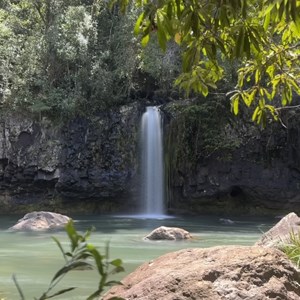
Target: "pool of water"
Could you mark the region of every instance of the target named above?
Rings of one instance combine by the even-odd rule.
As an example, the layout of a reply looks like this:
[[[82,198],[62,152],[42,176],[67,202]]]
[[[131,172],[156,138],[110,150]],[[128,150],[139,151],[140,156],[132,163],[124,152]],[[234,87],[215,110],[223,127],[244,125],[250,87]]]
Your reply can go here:
[[[196,247],[208,247],[220,245],[251,245],[267,230],[279,220],[272,218],[231,218],[235,223],[231,225],[221,224],[217,216],[178,217],[155,219],[147,219],[146,217],[89,215],[91,216],[73,216],[77,230],[84,231],[94,225],[95,229],[89,241],[104,252],[105,246],[109,241],[110,249],[110,259],[122,258],[126,273],[120,273],[110,279],[119,280],[127,274],[131,272],[139,265],[163,254],[185,248]],[[47,288],[52,277],[59,268],[63,265],[64,261],[60,251],[50,236],[56,236],[67,250],[68,245],[65,231],[29,233],[23,232],[13,232],[6,230],[17,222],[18,216],[0,216],[0,299],[11,300],[20,298],[11,276],[15,274],[19,284],[24,292],[26,299],[38,298]],[[78,287],[75,291],[59,296],[58,299],[84,299],[96,289],[97,283],[97,273],[92,270],[76,271],[66,276],[58,288]],[[182,227],[193,234],[194,239],[190,241],[146,241],[142,238],[155,228],[162,226]]]

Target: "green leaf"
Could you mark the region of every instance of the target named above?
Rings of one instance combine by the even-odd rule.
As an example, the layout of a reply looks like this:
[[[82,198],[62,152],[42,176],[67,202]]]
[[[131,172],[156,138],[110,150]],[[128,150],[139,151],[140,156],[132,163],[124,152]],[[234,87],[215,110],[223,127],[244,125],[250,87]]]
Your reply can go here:
[[[124,285],[119,281],[109,281],[107,282],[106,282],[105,286],[109,287],[117,285]]]
[[[244,48],[243,50],[246,54],[246,56],[249,60],[250,56],[250,43],[248,33],[244,35]]]
[[[277,122],[278,118],[278,114],[274,106],[270,105],[268,105],[264,106],[269,110],[271,114],[275,121],[276,120]]]
[[[264,25],[263,23],[264,30],[267,30],[269,27],[271,16],[270,12],[268,12],[265,16],[264,21]]]
[[[255,74],[255,84],[257,84],[260,80],[260,76],[261,72],[260,74],[260,69],[256,69]]]
[[[244,28],[245,27],[241,26],[239,32],[236,43],[235,50],[235,55],[237,58],[241,57],[244,49],[245,32]]]
[[[299,95],[300,95],[300,87],[298,83],[297,84],[296,80],[290,77],[288,80],[289,83],[294,87],[294,91]]]
[[[259,113],[260,111],[261,113],[261,111],[259,106],[257,106],[253,113],[252,117],[252,121],[254,121],[255,122]]]
[[[244,101],[247,106],[250,107],[253,102],[257,92],[257,89],[255,88],[249,93],[251,94],[246,93],[248,94],[244,97],[243,98]]]
[[[67,288],[59,291],[51,295],[47,295],[47,299],[53,298],[60,295],[73,290],[77,288],[75,287],[69,287],[71,288]]]
[[[137,35],[139,34],[141,30],[140,31],[141,25],[145,17],[145,13],[144,12],[140,14],[135,24],[134,29],[134,34]]]
[[[234,114],[237,115],[239,111],[239,94],[237,93],[235,94],[230,98],[231,102],[231,104]]]
[[[272,64],[268,66],[266,70],[266,72],[269,76],[271,80],[272,79],[274,78],[275,66]]]
[[[122,265],[123,263],[121,259],[116,259],[112,261],[111,260],[110,264],[116,267],[118,267]]]
[[[205,98],[208,94],[209,93],[208,86],[204,84],[201,82],[199,82],[198,87],[199,87],[198,91],[202,93]]]
[[[59,248],[61,252],[62,253],[65,260],[66,262],[67,260],[67,258],[63,248],[61,244],[57,238],[53,236],[52,237],[52,238],[55,242]]]
[[[51,283],[52,282],[53,282],[61,276],[64,275],[73,270],[80,269],[88,268],[89,269],[93,267],[91,264],[83,261],[75,261],[63,267],[58,271],[57,272],[52,279]]]
[[[148,44],[150,36],[148,35],[150,34],[146,34],[146,35],[142,37],[141,41],[141,45],[144,47]]]
[[[14,276],[13,274],[12,278],[17,289],[20,297],[21,297],[20,300],[25,300],[25,297],[21,288],[18,282],[17,281],[15,274]]]
[[[78,242],[79,238],[77,233],[74,227],[74,224],[72,220],[71,220],[66,224],[65,228],[69,238],[71,242],[71,248],[73,252],[78,245]]]
[[[262,37],[258,34],[260,33],[257,33],[255,28],[253,27],[252,27],[247,31],[249,39],[249,43],[253,45],[257,51],[260,51],[261,46],[260,48],[261,43],[259,43],[260,37]]]
[[[163,51],[166,51],[167,41],[166,35],[164,31],[164,27],[162,25],[159,17],[157,17],[157,22],[158,28],[157,33],[158,41],[160,46]]]
[[[92,255],[93,256],[96,263],[97,269],[100,275],[102,276],[106,275],[105,274],[103,267],[103,258],[104,258],[93,245],[87,245],[88,250]]]

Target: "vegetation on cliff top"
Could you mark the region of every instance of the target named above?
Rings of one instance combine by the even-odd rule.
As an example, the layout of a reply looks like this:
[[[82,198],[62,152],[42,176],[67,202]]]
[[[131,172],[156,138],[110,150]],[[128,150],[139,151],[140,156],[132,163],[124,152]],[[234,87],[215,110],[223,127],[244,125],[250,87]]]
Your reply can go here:
[[[300,0],[257,1],[253,0],[200,1],[188,0],[133,1],[125,0],[112,0],[110,10],[105,0],[76,0],[72,1],[54,0],[2,0],[0,6],[0,103],[2,108],[19,109],[61,117],[80,113],[89,114],[101,109],[126,103],[136,98],[152,98],[157,91],[162,98],[179,94],[174,89],[173,83],[176,77],[176,84],[188,93],[194,92],[206,95],[231,73],[237,85],[229,84],[231,91],[227,94],[230,100],[233,113],[237,115],[242,105],[251,108],[253,122],[265,125],[269,116],[280,120],[280,110],[290,106],[295,95],[300,94],[299,77]],[[133,33],[141,35],[141,43]],[[158,39],[151,39],[151,35],[156,35]],[[159,46],[166,52],[159,52]],[[128,11],[124,16],[120,11]]]
[[[156,41],[151,42],[147,49],[142,48],[133,33],[134,22],[137,15],[137,9],[133,7],[123,16],[117,9],[109,10],[106,1],[100,0],[2,0],[0,4],[0,109],[30,111],[42,115],[62,118],[78,114],[91,114],[98,110],[128,103],[136,98],[151,97],[155,91],[164,89],[163,94],[171,92],[173,81],[179,71],[179,64],[175,63],[179,47],[174,44],[167,53],[162,53]]]

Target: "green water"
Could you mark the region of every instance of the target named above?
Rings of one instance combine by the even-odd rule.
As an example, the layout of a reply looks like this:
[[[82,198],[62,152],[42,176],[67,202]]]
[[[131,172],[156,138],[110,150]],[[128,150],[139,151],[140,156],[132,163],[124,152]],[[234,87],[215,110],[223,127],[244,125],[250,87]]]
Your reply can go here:
[[[158,256],[168,252],[191,247],[207,247],[219,245],[251,245],[278,220],[270,218],[230,218],[236,221],[234,225],[221,225],[218,217],[207,216],[191,217],[179,217],[160,220],[151,220],[126,217],[93,215],[95,216],[73,216],[77,230],[84,231],[92,225],[96,227],[90,241],[104,251],[105,244],[109,240],[111,259],[119,258],[123,260],[126,271],[111,279],[120,279],[127,274],[133,271],[137,266]],[[0,216],[0,297],[9,300],[20,299],[12,279],[12,274],[16,275],[18,281],[24,292],[26,299],[33,299],[40,296],[47,286],[55,272],[64,262],[61,253],[51,238],[53,235],[63,242],[63,246],[68,247],[65,231],[31,233],[17,232],[11,232],[6,229],[15,224],[18,218],[14,216]],[[95,290],[97,283],[97,276],[95,271],[75,271],[66,277],[60,285],[60,289],[72,286],[78,287],[75,291],[58,297],[58,299],[84,299]],[[144,241],[143,237],[157,227],[162,225],[180,227],[190,231],[195,238],[191,241],[178,242],[168,241]]]

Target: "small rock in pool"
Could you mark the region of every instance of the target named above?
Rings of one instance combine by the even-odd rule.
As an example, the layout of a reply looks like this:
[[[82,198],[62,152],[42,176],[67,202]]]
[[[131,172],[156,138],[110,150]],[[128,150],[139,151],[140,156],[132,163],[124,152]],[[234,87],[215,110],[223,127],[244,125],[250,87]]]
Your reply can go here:
[[[50,212],[40,211],[38,212],[32,212],[25,215],[22,219],[18,220],[17,224],[16,224],[10,228],[11,230],[22,231],[36,231],[53,229],[60,228],[67,224],[70,219],[70,218],[64,215],[56,213]]]
[[[229,219],[220,218],[219,221],[221,224],[230,225],[236,224],[235,223],[235,222]]]
[[[152,231],[152,232],[145,237],[145,239],[150,240],[183,240],[192,239],[192,238],[191,234],[187,231],[181,228],[173,227],[169,227],[161,226]]]

